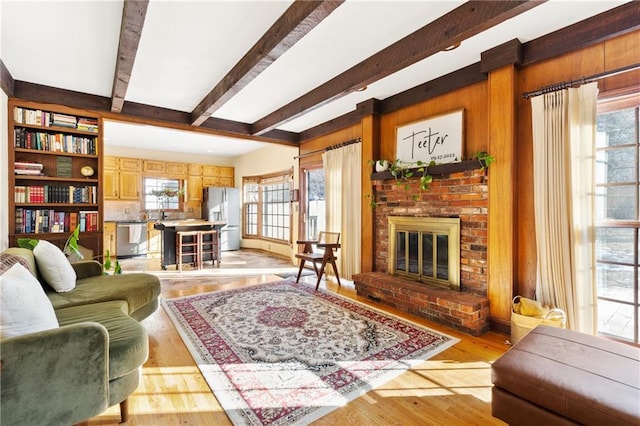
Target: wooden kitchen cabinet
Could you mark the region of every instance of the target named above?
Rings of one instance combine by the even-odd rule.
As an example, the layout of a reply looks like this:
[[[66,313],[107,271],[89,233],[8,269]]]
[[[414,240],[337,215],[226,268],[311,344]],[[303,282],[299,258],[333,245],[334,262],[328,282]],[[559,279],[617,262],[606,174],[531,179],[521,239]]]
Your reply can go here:
[[[174,175],[177,177],[181,178],[185,175],[187,174],[187,166],[183,163],[170,162],[166,162],[165,165],[165,171],[167,174]]]
[[[203,182],[201,176],[187,176],[187,201],[202,201],[202,196]]]
[[[118,169],[114,170],[104,168],[103,178],[104,198],[106,200],[119,200],[119,174]]]
[[[149,160],[143,160],[143,172],[146,173],[157,174],[161,174],[165,172],[165,162],[163,161]]]
[[[202,176],[205,177],[219,177],[220,175],[219,167],[214,165],[202,165]]]
[[[119,169],[122,170],[135,171],[140,172],[141,168],[141,164],[142,160],[141,159],[133,158],[127,158],[121,157],[123,158],[119,158]]]
[[[141,199],[141,174],[140,172],[142,160],[134,158],[105,157],[104,164],[104,179],[105,183],[104,190],[104,200],[131,200],[135,201]]]
[[[219,167],[219,171],[220,181],[221,185],[227,187],[234,187],[235,185],[234,172],[234,168],[232,167]]]
[[[201,164],[191,163],[192,164],[188,164],[188,175],[191,176],[197,176],[201,177],[202,173],[202,166]]]
[[[117,170],[119,169],[119,158],[117,157],[105,156],[103,160],[103,167],[104,169]]]
[[[131,171],[121,170],[119,173],[119,200],[141,200],[141,175],[139,171]]]
[[[103,241],[104,255],[106,256],[107,249],[108,250],[112,259],[116,259],[115,258],[117,254],[116,249],[116,222],[104,222],[103,227]]]
[[[154,257],[159,257],[161,249],[161,231],[154,229],[154,222],[147,222],[147,256]]]

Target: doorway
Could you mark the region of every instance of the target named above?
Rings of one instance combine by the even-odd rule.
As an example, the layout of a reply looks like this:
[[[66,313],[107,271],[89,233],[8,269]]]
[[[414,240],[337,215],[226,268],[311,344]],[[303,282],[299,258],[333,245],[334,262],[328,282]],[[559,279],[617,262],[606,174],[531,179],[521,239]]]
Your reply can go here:
[[[304,233],[304,239],[313,240],[317,239],[319,231],[325,230],[325,186],[324,171],[321,164],[317,166],[306,168],[303,172],[303,186],[304,190],[302,207],[303,211],[301,216],[303,221],[302,229]]]

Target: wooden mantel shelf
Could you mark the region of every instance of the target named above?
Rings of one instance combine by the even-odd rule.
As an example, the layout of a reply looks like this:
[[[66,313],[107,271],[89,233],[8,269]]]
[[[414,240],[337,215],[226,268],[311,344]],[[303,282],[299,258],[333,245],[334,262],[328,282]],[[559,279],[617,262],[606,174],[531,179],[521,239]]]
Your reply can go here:
[[[483,160],[469,160],[465,161],[429,166],[426,167],[425,174],[432,175],[441,175],[479,169],[485,167]],[[371,180],[390,180],[395,178],[389,170],[381,172],[373,172],[371,175]],[[414,168],[409,169],[414,171],[414,176],[419,167]],[[418,172],[421,176],[423,173]]]

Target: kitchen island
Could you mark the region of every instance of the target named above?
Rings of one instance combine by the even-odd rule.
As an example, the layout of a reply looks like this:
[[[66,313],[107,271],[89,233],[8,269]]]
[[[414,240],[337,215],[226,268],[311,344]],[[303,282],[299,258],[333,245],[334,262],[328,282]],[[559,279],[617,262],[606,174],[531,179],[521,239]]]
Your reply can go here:
[[[167,220],[159,221],[154,223],[154,229],[161,231],[161,269],[166,270],[168,265],[177,265],[176,250],[176,233],[182,231],[189,231],[214,230],[221,231],[219,230],[227,224],[223,221],[208,221],[197,219],[187,219],[185,220]],[[221,259],[220,246],[220,232],[216,233],[218,240],[217,245],[218,249],[217,254],[212,255],[208,254],[201,260],[208,261],[218,262],[218,266]]]

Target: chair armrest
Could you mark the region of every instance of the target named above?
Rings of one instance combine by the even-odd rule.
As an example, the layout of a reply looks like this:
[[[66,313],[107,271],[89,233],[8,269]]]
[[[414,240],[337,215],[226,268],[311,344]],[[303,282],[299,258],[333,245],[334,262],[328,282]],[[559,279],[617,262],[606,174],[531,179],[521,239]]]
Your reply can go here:
[[[78,279],[82,279],[94,276],[102,275],[103,271],[102,265],[98,262],[94,260],[89,260],[85,261],[72,262],[71,264],[75,271]]]
[[[2,423],[11,424],[73,424],[83,421],[100,413],[108,407],[109,398],[108,365],[108,334],[105,327],[97,323],[85,322],[21,336],[3,339],[1,343],[1,389]]]
[[[337,243],[319,243],[318,242],[317,247],[322,248],[327,248],[336,249],[341,247],[341,244]]]

